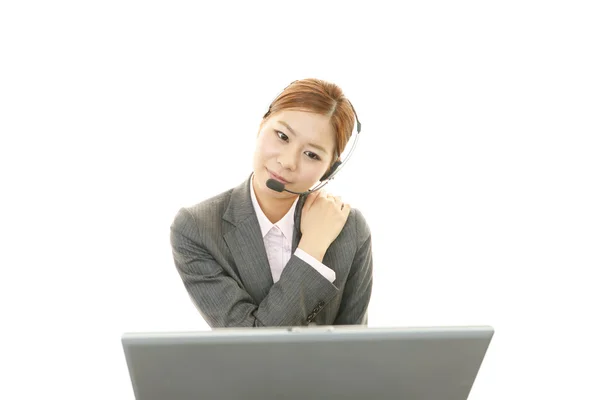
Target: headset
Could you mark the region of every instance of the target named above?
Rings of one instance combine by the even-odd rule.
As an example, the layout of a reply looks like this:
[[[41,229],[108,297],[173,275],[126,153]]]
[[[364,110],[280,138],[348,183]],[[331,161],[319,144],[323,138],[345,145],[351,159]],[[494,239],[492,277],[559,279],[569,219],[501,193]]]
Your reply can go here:
[[[296,192],[285,189],[285,185],[281,182],[274,179],[267,180],[267,187],[275,191],[280,192],[284,191],[295,194],[305,195],[318,190],[330,182],[349,160],[355,148],[360,136],[361,128],[361,124],[358,118],[358,116],[351,102],[348,100],[354,114],[356,121],[357,132],[352,146],[348,155],[344,161],[336,160],[330,168],[320,179],[320,183],[314,188],[304,192]],[[271,112],[271,106],[269,106],[269,110],[264,114],[263,119],[269,116]],[[296,80],[286,87],[284,91],[290,86],[296,82],[298,81]]]

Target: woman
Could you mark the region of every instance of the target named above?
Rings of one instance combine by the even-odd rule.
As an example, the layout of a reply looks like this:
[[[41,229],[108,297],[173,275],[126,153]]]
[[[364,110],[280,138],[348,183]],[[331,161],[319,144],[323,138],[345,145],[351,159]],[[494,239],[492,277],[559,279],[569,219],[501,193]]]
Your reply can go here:
[[[337,85],[317,79],[294,81],[273,102],[261,122],[257,138],[252,174],[238,186],[189,208],[182,208],[177,214],[171,227],[171,241],[175,265],[191,298],[210,327],[242,327],[368,324],[367,312],[372,290],[372,262],[370,230],[362,214],[341,199],[320,189],[307,195],[274,190],[268,180],[275,180],[288,191],[305,192],[332,173],[339,164],[339,157],[352,135],[355,114],[351,105]]]

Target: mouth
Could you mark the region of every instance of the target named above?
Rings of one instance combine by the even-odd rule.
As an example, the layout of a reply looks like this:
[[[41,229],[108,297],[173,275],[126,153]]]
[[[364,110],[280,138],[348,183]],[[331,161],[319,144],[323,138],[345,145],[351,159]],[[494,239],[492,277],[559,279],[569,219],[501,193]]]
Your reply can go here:
[[[282,177],[274,173],[267,169],[266,169],[271,178],[276,180],[284,184],[289,184],[290,182],[286,180]]]

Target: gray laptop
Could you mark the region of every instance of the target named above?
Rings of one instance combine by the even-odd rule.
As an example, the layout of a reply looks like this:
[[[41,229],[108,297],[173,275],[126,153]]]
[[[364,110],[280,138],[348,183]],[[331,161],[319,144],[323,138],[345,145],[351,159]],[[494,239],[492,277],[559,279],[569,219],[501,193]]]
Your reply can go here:
[[[477,375],[494,332],[490,326],[377,328],[354,326],[315,326],[291,328],[224,328],[198,332],[148,333],[124,333],[122,343],[136,400],[240,399],[249,400],[294,399],[338,399],[466,400]]]

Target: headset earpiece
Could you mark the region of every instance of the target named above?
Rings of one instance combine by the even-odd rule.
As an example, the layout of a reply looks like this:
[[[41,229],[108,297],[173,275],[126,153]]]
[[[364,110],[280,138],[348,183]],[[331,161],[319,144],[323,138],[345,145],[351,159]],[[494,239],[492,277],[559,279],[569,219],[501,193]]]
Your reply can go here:
[[[327,172],[321,177],[320,181],[324,181],[328,179],[342,163],[340,160],[337,160]]]

